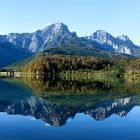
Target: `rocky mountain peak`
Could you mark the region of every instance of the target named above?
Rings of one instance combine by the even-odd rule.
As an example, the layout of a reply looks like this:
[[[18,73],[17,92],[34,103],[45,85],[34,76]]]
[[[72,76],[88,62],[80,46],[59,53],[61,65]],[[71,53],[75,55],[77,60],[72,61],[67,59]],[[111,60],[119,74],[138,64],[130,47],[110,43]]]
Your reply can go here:
[[[68,33],[69,35],[70,32],[67,26],[68,25],[66,25],[62,23],[59,22],[54,24],[47,26],[42,32],[43,37],[44,35],[48,35],[49,32],[51,35],[56,35],[64,33]]]
[[[91,39],[98,42],[98,43],[102,44],[106,43],[109,38],[112,38],[111,34],[110,34],[103,30],[98,30],[92,34],[89,38],[90,39]]]
[[[118,36],[117,39],[119,39],[123,41],[130,41],[129,37],[126,35],[120,35],[122,36]]]
[[[58,22],[54,24],[51,25],[55,27],[54,28],[55,31],[59,31],[63,30],[69,32],[68,26],[60,22]]]
[[[131,55],[136,55],[132,53],[134,53],[134,49],[137,49],[137,46],[131,41],[127,35],[123,35],[116,37],[113,36],[105,31],[101,30],[99,30],[97,31],[87,38],[93,41],[95,41],[104,46],[107,45],[111,46],[114,51],[119,53],[123,53]]]
[[[102,35],[106,35],[110,33],[105,32],[107,31],[101,30],[97,30],[94,34]]]

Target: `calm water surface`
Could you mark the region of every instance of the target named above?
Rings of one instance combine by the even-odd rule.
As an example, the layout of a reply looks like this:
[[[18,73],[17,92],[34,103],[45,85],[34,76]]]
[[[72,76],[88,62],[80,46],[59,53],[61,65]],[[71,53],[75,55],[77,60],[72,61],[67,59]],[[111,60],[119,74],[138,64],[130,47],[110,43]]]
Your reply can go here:
[[[75,81],[61,80],[55,79],[51,81],[47,79],[39,79],[29,78],[25,78],[7,79],[8,78],[0,79],[0,139],[3,140],[47,140],[45,139],[52,140],[94,140],[139,140],[140,138],[140,83],[137,81],[81,81]]]

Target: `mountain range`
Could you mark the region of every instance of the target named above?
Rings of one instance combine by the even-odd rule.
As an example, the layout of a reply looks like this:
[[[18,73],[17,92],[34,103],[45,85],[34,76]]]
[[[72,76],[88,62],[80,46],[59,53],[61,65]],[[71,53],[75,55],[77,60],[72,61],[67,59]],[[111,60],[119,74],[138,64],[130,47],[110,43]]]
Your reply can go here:
[[[1,67],[12,63],[28,57],[35,53],[36,53],[49,49],[62,46],[66,46],[81,47],[86,49],[84,50],[90,49],[88,48],[93,49],[90,51],[106,52],[126,54],[134,56],[140,56],[140,47],[136,45],[130,40],[128,36],[124,35],[115,38],[110,34],[102,30],[99,30],[92,34],[92,35],[84,37],[78,37],[76,33],[77,32],[70,32],[66,24],[60,23],[56,23],[51,25],[50,25],[45,28],[42,30],[38,30],[34,32],[30,33],[11,33],[7,35],[0,35],[0,43],[1,55],[2,53],[1,57]],[[7,46],[10,47],[10,53],[8,51]],[[6,53],[8,57],[6,59],[5,55]],[[15,58],[12,62],[13,57],[17,57]],[[11,59],[10,63],[8,59]],[[5,61],[3,62],[4,59]]]

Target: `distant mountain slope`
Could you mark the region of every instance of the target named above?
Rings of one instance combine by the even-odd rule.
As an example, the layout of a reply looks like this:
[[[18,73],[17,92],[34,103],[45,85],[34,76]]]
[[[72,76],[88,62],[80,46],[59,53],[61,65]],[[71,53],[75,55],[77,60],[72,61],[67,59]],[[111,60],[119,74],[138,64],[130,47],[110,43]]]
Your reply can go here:
[[[115,58],[117,57],[120,58],[118,57],[123,58],[133,58],[133,56],[126,54],[122,54],[114,52],[113,52],[102,50],[98,48],[88,47],[84,47],[69,45],[61,45],[63,46],[58,46],[51,48],[49,48],[43,51],[43,52],[47,52],[49,54],[53,54],[68,55],[83,56],[91,56],[101,58]]]
[[[31,57],[31,53],[27,52],[26,51],[15,48],[9,43],[0,43],[0,68],[11,64],[15,62],[20,61],[24,59],[29,57],[30,55]]]

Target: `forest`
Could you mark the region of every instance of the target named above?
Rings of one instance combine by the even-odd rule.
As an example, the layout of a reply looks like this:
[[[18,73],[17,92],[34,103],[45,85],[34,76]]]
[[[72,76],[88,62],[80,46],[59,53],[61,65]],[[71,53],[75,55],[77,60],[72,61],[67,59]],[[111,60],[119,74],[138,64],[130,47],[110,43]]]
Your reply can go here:
[[[23,63],[18,64],[8,67],[10,68],[16,70],[14,71],[19,71],[24,73],[43,74],[45,75],[50,74],[59,74],[63,72],[70,71],[95,71],[110,72],[117,71],[120,75],[129,74],[133,75],[138,74],[140,73],[140,59],[138,58],[124,58],[118,57],[110,59],[105,58],[101,58],[90,56],[82,56],[62,55],[49,55],[45,53],[40,53],[27,61]]]

